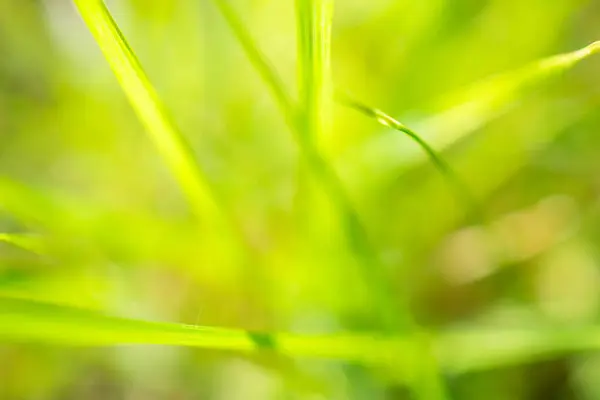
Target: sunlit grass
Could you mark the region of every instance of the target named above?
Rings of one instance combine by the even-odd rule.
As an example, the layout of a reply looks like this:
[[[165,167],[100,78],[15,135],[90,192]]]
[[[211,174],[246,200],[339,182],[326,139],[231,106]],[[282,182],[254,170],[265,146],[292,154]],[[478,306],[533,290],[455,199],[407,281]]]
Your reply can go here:
[[[550,326],[510,330],[471,327],[459,330],[424,333],[417,327],[404,293],[394,293],[392,281],[365,224],[336,169],[320,148],[320,142],[332,130],[333,84],[331,73],[331,40],[333,1],[296,0],[296,11],[298,30],[298,96],[291,95],[239,16],[226,0],[214,0],[252,64],[266,84],[286,120],[299,148],[301,162],[331,201],[342,223],[340,234],[357,264],[372,299],[372,310],[381,324],[370,333],[356,334],[343,332],[329,335],[309,335],[227,329],[135,320],[52,304],[0,297],[0,338],[11,341],[28,341],[90,346],[110,346],[126,344],[152,344],[195,347],[249,353],[267,351],[295,357],[328,358],[367,365],[385,365],[395,370],[409,371],[405,378],[418,398],[441,399],[446,397],[442,373],[459,374],[546,359],[565,354],[599,349],[598,328],[591,326],[572,330],[556,329]],[[456,174],[440,152],[492,120],[533,86],[600,51],[600,44],[596,42],[580,50],[548,58],[492,78],[451,96],[447,110],[422,122],[413,130],[390,115],[354,99],[342,99],[343,103],[397,133],[381,133],[372,146],[398,159],[384,165],[402,166],[405,161],[395,139],[400,131],[418,144],[426,157],[410,159],[415,163],[428,159],[444,176],[474,215],[480,213],[479,205],[460,176]],[[252,253],[198,163],[189,143],[173,122],[129,45],[101,0],[74,0],[81,14],[137,114],[189,201],[196,215],[235,251]],[[61,241],[79,231],[84,239],[100,247],[109,246],[95,230],[106,214],[92,212],[74,203],[60,202],[3,178],[0,182],[2,207],[10,214],[60,236]],[[0,241],[41,254],[45,243],[36,236],[2,233]],[[127,240],[120,232],[114,232],[113,241]],[[121,223],[135,223],[135,219],[122,215]],[[142,239],[144,227],[135,232]]]

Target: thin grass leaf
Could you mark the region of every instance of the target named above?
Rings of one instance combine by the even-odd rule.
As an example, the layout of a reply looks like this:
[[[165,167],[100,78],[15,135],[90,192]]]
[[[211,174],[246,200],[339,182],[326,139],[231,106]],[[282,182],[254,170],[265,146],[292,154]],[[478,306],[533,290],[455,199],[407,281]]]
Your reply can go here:
[[[170,169],[186,194],[196,214],[203,219],[223,219],[223,213],[214,193],[200,168],[189,144],[175,126],[146,75],[141,65],[102,0],[74,0],[79,12],[106,58],[135,111]]]
[[[258,333],[239,330],[138,320],[111,316],[95,311],[36,301],[0,296],[0,341],[32,342],[82,346],[109,346],[146,344],[155,345],[185,346],[248,353],[263,351],[274,351],[285,356],[332,359],[365,364],[403,363],[409,369],[415,366],[413,358],[423,357],[423,353],[413,354],[416,342],[422,343],[423,335],[384,336],[364,334],[349,334],[307,335],[283,333]],[[600,350],[600,327],[588,327],[564,329],[548,326],[526,329],[462,328],[427,336],[427,342],[432,344],[435,357],[445,372],[453,374],[461,374],[550,359],[580,352]]]
[[[474,223],[485,223],[485,217],[481,206],[472,193],[466,184],[456,173],[437,151],[431,146],[418,134],[413,130],[382,111],[378,109],[370,107],[352,98],[345,94],[338,94],[337,98],[340,103],[361,113],[375,120],[382,125],[403,133],[420,146],[427,155],[434,166],[446,180],[453,189],[459,201],[464,204],[469,213],[470,213]]]
[[[417,131],[421,133],[421,137],[436,148],[442,150],[463,139],[503,113],[524,94],[530,91],[543,82],[574,66],[581,61],[600,52],[600,42],[594,42],[588,46],[573,52],[553,56],[533,63],[513,71],[508,72],[486,79],[467,88],[446,96],[445,104],[453,104],[436,115],[415,124]],[[410,152],[410,149],[405,148],[396,136],[390,133],[379,135],[366,144],[362,152],[363,156],[342,161],[345,165],[358,164],[378,175],[387,174],[400,168],[407,168],[424,161],[425,157],[421,154]]]
[[[257,45],[250,32],[241,19],[230,4],[228,0],[213,0],[213,1],[221,13],[243,49],[246,55],[267,86],[285,117],[288,123],[294,125],[295,107],[280,78],[275,70]]]

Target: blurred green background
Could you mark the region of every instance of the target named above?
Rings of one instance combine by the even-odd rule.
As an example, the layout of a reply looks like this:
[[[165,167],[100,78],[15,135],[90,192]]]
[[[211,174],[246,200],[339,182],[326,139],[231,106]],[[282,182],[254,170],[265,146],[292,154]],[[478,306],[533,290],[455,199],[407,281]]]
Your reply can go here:
[[[368,290],[343,242],[333,205],[298,163],[298,151],[282,115],[213,3],[207,0],[114,0],[107,3],[174,119],[191,143],[206,175],[261,262],[247,269],[218,233],[197,226],[184,197],[144,132],[99,50],[70,0],[0,0],[0,232],[23,234],[44,250],[31,252],[8,243],[0,244],[0,295],[95,309],[132,318],[271,331],[313,332],[370,331],[378,329]],[[520,84],[519,75],[509,73],[551,55],[579,49],[600,38],[600,0],[352,0],[335,2],[332,64],[335,86],[413,126],[443,155],[480,202],[488,217],[486,226],[474,221],[415,143],[352,110],[336,104],[332,129],[320,139],[320,146],[341,175],[385,265],[399,302],[408,297],[417,322],[432,331],[459,326],[590,326],[600,318],[600,57],[592,57],[569,69]],[[181,348],[138,346],[92,349],[25,343],[0,343],[0,399],[410,399],[406,387],[384,368],[265,355],[248,358],[231,353]],[[600,356],[590,351],[458,375],[444,374],[450,399],[600,399]],[[292,93],[296,91],[296,51],[294,2],[278,0],[231,1]],[[487,78],[508,72],[505,78],[479,85]]]

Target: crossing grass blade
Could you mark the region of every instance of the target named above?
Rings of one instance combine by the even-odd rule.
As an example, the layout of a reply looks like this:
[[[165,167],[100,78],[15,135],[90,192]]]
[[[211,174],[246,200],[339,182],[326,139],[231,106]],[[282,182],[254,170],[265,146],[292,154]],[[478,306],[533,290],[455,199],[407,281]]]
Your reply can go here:
[[[297,108],[292,102],[275,71],[234,9],[225,0],[213,0],[244,50],[248,58],[259,73],[275,98],[288,122],[300,149],[303,162],[307,165],[315,179],[320,182],[342,217],[346,239],[351,249],[357,257],[361,266],[363,276],[370,287],[385,325],[389,326],[397,325],[398,317],[395,312],[389,286],[383,273],[383,267],[369,241],[364,227],[345,190],[341,181],[332,167],[318,149],[317,141],[326,131],[329,125],[330,111],[332,100],[332,86],[330,74],[330,41],[333,6],[333,1],[323,1],[297,0],[296,5],[298,28],[298,58],[300,98]]]
[[[329,196],[333,199],[344,224],[344,232],[350,248],[357,259],[362,277],[368,284],[374,305],[386,330],[392,333],[399,332],[408,332],[413,335],[417,328],[409,307],[404,296],[399,308],[383,263],[371,243],[366,229],[352,203],[342,182],[331,165],[318,149],[319,141],[331,125],[331,108],[333,101],[333,86],[331,76],[331,53],[332,1],[307,0],[296,0],[296,8],[298,31],[298,53],[300,100],[299,109],[299,142],[301,150],[313,173],[328,191]],[[414,369],[410,385],[417,398],[438,399],[446,399],[444,384],[434,363],[418,363]],[[413,351],[422,350],[421,359],[428,359],[432,356],[428,347],[419,342],[413,346]]]

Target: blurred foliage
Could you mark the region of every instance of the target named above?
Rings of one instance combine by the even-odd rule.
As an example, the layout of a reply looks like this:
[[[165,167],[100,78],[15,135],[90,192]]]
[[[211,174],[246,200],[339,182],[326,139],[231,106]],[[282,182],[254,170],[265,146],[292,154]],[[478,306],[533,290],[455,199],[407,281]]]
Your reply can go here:
[[[179,186],[159,156],[71,0],[0,0],[0,297],[0,327],[0,399],[398,399],[411,398],[407,386],[418,386],[418,365],[432,363],[424,346],[396,355],[405,362],[368,363],[298,359],[268,352],[248,355],[210,350],[159,346],[73,347],[82,343],[103,343],[97,329],[116,329],[111,343],[119,343],[119,320],[96,326],[94,320],[66,318],[67,326],[54,325],[52,308],[18,307],[13,304],[48,304],[105,312],[125,318],[277,332],[370,334],[380,329],[370,287],[345,241],[336,201],[310,177],[284,115],[212,0],[115,0],[106,2],[173,119],[191,145],[205,178],[257,262],[239,262],[238,250],[218,229],[197,221]],[[600,165],[600,112],[600,56],[576,64],[550,56],[572,52],[600,38],[600,2],[596,0],[513,1],[501,0],[354,0],[336,2],[332,38],[332,64],[334,87],[388,113],[418,132],[438,151],[484,209],[485,223],[476,223],[417,144],[405,136],[340,104],[333,106],[333,124],[316,138],[325,160],[336,167],[382,264],[399,310],[405,302],[418,325],[427,332],[449,332],[436,338],[440,366],[449,399],[599,399],[598,319],[600,308]],[[295,1],[229,1],[276,70],[287,92],[298,94]],[[387,341],[364,350],[385,353]],[[163,339],[142,343],[179,344]],[[467,328],[473,336],[452,333]]]

